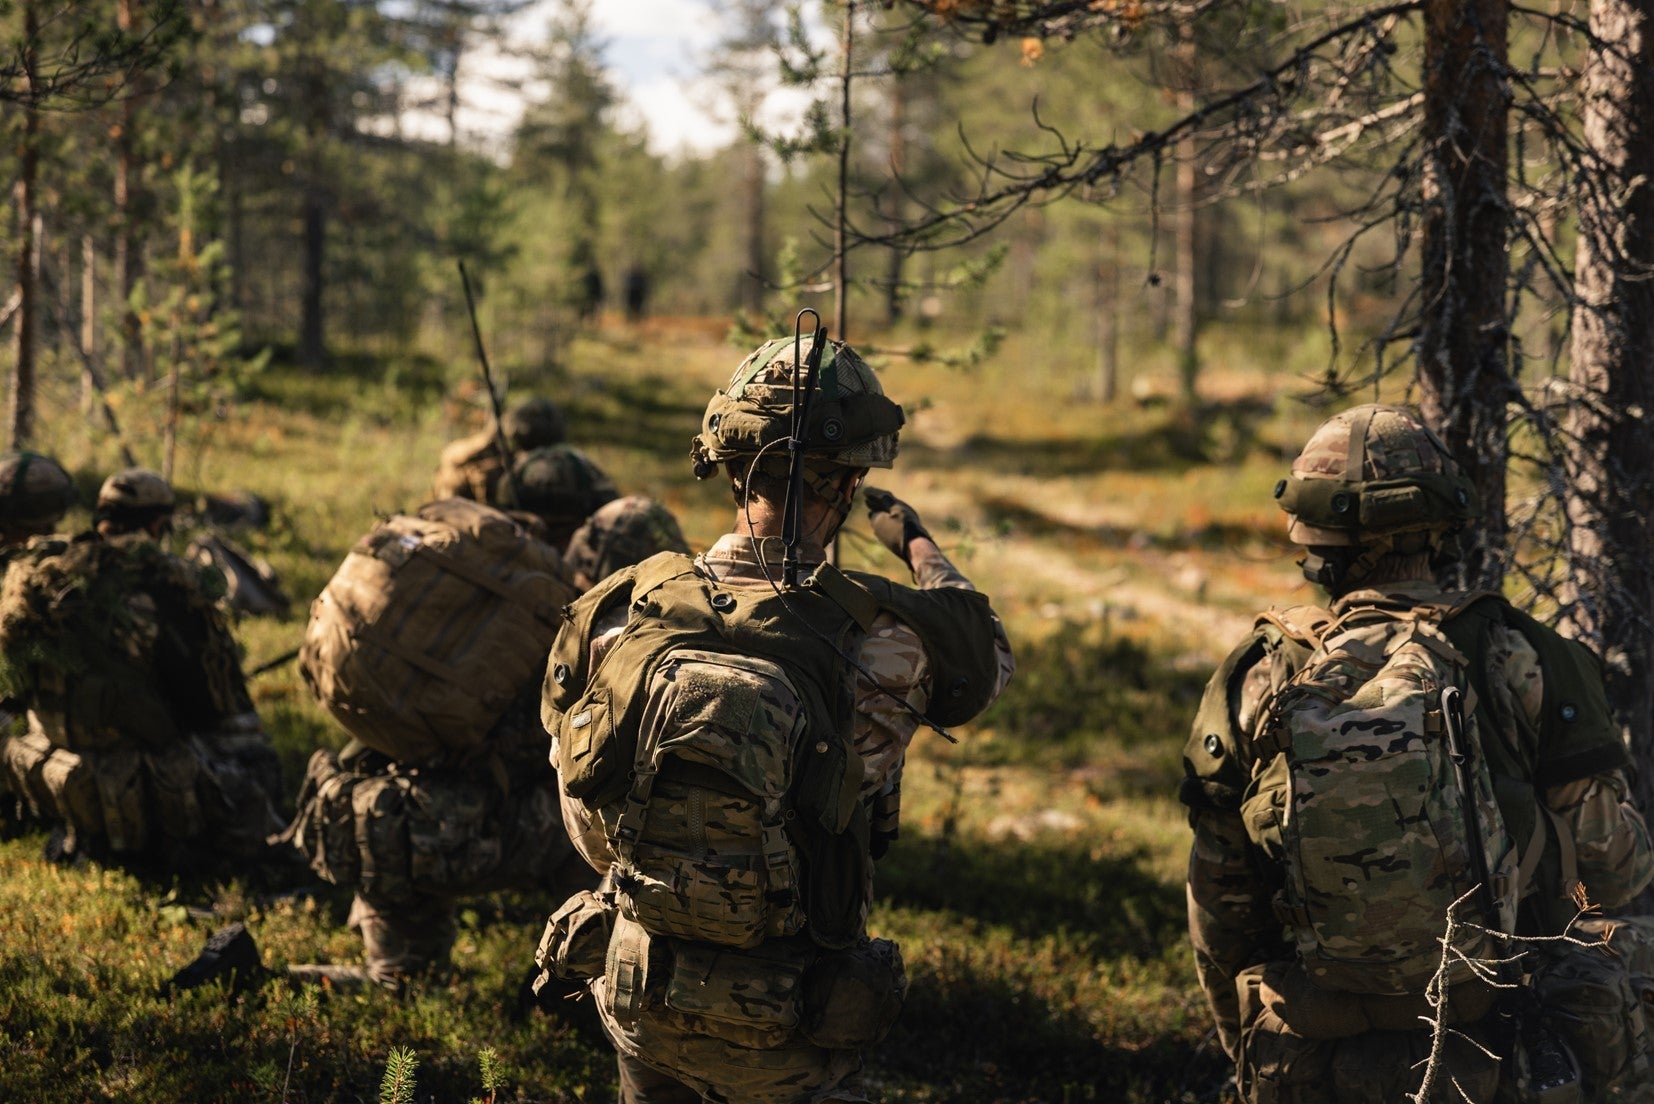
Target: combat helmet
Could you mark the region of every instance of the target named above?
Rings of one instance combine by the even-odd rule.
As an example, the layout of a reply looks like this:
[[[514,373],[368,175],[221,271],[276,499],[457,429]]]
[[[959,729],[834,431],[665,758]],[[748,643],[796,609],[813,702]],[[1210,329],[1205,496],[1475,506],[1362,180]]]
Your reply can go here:
[[[757,461],[764,470],[779,474],[786,470],[793,409],[794,338],[768,340],[741,363],[725,389],[714,394],[704,413],[701,433],[694,438],[691,451],[697,478],[710,477],[717,464],[736,460]],[[811,465],[859,468],[889,468],[893,464],[904,416],[900,406],[888,398],[873,371],[847,343],[828,341],[816,377],[818,392],[809,402],[809,424],[804,427],[805,454]]]
[[[566,419],[561,409],[550,400],[542,397],[534,397],[519,403],[503,416],[500,426],[501,432],[509,448],[514,452],[522,452],[562,443],[567,435]]]
[[[173,488],[160,474],[146,468],[129,468],[108,476],[98,492],[94,517],[100,523],[109,522],[117,531],[128,531],[144,527],[154,520],[171,514],[176,502]]]
[[[582,588],[588,588],[620,568],[638,563],[662,551],[688,552],[688,547],[676,518],[662,503],[645,496],[627,496],[608,503],[592,514],[570,539],[564,558]]]
[[[1412,411],[1398,406],[1367,404],[1334,415],[1313,433],[1292,465],[1289,476],[1276,484],[1275,497],[1290,519],[1287,537],[1295,543],[1313,549],[1350,549],[1343,575],[1354,581],[1364,575],[1380,557],[1390,553],[1412,554],[1442,549],[1479,509],[1475,490],[1441,440]],[[1314,581],[1326,583],[1327,556],[1313,552],[1304,562],[1305,573]]]
[[[21,450],[0,454],[0,539],[18,539],[52,532],[77,498],[71,477],[55,460],[33,451]]]
[[[523,510],[538,516],[554,535],[554,543],[560,544],[587,518],[600,507],[618,497],[618,491],[611,479],[579,450],[567,445],[553,445],[535,449],[521,456],[514,465],[510,482],[502,480],[495,487],[496,497],[502,499],[492,504],[503,508]]]

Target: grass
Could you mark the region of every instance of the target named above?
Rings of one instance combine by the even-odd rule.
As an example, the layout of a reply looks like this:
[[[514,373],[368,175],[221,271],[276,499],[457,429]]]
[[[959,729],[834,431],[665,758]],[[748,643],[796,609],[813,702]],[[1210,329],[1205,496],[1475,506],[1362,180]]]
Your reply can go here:
[[[1014,338],[995,361],[971,372],[893,360],[883,368],[887,389],[913,411],[898,469],[873,479],[912,501],[968,573],[993,596],[1017,646],[1021,670],[1008,693],[953,746],[920,732],[910,756],[902,837],[879,869],[874,931],[901,940],[913,985],[895,1034],[869,1055],[867,1081],[881,1100],[918,1102],[1220,1101],[1226,1068],[1212,1041],[1185,940],[1181,872],[1189,836],[1174,796],[1185,729],[1206,674],[1264,600],[1288,600],[1297,584],[1268,491],[1316,415],[1270,399],[1274,376],[1244,363],[1209,379],[1212,404],[1191,414],[1165,404],[1101,406],[1072,399],[1076,386]],[[528,1012],[518,1000],[545,914],[559,902],[502,895],[468,904],[452,971],[399,999],[382,993],[294,992],[280,982],[241,997],[210,990],[167,999],[157,989],[224,922],[245,920],[269,964],[358,961],[359,939],[342,926],[348,896],[323,885],[301,894],[251,873],[218,884],[45,864],[38,827],[0,843],[0,1097],[31,1100],[214,1101],[434,1100],[565,1101],[613,1099],[613,1062],[585,1004]],[[417,358],[385,363],[357,357],[318,377],[276,364],[256,378],[244,403],[186,427],[177,480],[185,494],[245,487],[272,503],[273,526],[237,538],[275,565],[296,605],[288,619],[245,621],[237,629],[251,668],[298,645],[310,598],[376,515],[422,501],[441,444],[482,424],[471,369]],[[658,495],[679,514],[692,545],[705,546],[728,525],[727,492],[689,477],[686,449],[705,398],[740,358],[699,329],[605,332],[574,341],[566,372],[514,376],[519,394],[538,389],[568,406],[573,437],[628,491]],[[344,742],[289,664],[256,679],[254,697],[281,753],[292,791],[312,748]],[[90,492],[117,463],[114,443],[83,426],[68,395],[46,390],[45,439]],[[856,518],[842,546],[848,564],[900,572]],[[158,447],[134,441],[141,461],[158,465]]]

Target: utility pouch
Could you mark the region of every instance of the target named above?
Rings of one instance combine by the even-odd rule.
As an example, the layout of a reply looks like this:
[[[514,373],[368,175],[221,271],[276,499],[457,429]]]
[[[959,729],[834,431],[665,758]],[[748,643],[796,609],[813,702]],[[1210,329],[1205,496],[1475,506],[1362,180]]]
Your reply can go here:
[[[641,925],[617,913],[607,950],[603,975],[610,1014],[620,1026],[627,1029],[635,1027],[642,1012],[654,1003],[650,988],[661,967],[664,947]]]
[[[1544,944],[1530,981],[1540,1034],[1554,1038],[1575,1062],[1580,1095],[1560,1099],[1615,1099],[1646,1084],[1651,1064],[1649,1024],[1644,992],[1648,982],[1636,970],[1650,955],[1643,925],[1588,919],[1571,932],[1575,939],[1607,936],[1596,942],[1555,941]],[[1536,1055],[1535,1078],[1542,1072]]]
[[[1515,1089],[1511,1104],[1583,1104],[1585,1097],[1580,1068],[1573,1053],[1560,1037],[1542,1026],[1529,1037],[1524,1037],[1519,1041],[1515,1054]]]
[[[791,1039],[800,1022],[800,995],[811,949],[793,945],[792,941],[774,941],[752,949],[739,951],[713,945],[673,941],[673,965],[664,995],[666,1007],[692,1020],[694,1029],[753,1050],[780,1047]]]
[[[893,1026],[904,1003],[908,984],[903,960],[897,943],[883,939],[868,939],[846,950],[822,953],[811,966],[804,979],[804,1016],[800,1033],[813,1044],[830,1049],[855,1049],[879,1043]]]
[[[564,980],[586,981],[603,974],[617,910],[615,905],[590,891],[581,891],[568,899],[548,920],[535,956],[535,964]]]

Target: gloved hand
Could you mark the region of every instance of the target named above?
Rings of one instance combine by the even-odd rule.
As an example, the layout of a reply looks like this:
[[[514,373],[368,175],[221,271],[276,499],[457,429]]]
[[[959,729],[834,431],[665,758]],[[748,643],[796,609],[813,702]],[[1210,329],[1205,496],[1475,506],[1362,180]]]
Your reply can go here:
[[[918,537],[931,537],[914,509],[887,491],[869,486],[864,488],[863,495],[874,534],[886,547],[911,566],[908,550],[909,542]]]

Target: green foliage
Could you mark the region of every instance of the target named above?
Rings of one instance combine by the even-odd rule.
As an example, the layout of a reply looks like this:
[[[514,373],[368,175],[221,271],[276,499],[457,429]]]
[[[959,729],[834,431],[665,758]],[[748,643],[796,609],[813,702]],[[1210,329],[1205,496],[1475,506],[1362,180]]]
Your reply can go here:
[[[388,1057],[379,1097],[381,1104],[413,1104],[416,1087],[415,1073],[419,1063],[414,1051],[405,1047],[396,1047],[391,1050]]]

